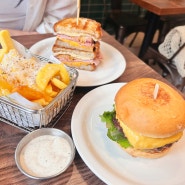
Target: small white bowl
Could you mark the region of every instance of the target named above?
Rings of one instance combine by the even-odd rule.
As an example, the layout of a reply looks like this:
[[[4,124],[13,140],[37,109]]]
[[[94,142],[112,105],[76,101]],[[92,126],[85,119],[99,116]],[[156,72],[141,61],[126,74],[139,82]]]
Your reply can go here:
[[[18,168],[23,174],[31,178],[36,179],[44,179],[51,178],[57,176],[66,170],[70,166],[74,159],[75,155],[75,147],[71,137],[64,132],[58,129],[52,128],[41,128],[30,133],[25,136],[19,143],[16,148],[15,153],[15,161]],[[55,172],[50,171],[53,166]],[[41,171],[46,173],[41,175]],[[68,145],[64,148],[65,143]],[[32,156],[36,160],[31,159]],[[36,150],[36,153],[31,151]],[[49,145],[49,149],[45,149],[48,147]],[[52,156],[55,154],[55,157]],[[41,170],[42,168],[43,166],[43,170]],[[31,153],[31,158],[30,156]],[[60,159],[61,156],[61,161]]]

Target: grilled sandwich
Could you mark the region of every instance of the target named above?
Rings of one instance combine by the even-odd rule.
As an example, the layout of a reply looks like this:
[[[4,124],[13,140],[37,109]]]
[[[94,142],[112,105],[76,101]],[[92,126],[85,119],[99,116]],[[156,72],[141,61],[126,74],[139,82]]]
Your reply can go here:
[[[78,24],[77,26],[77,22],[76,18],[66,18],[55,23],[54,27],[54,31],[57,33],[56,40],[52,48],[53,54],[57,59],[64,63],[68,66],[73,67],[84,70],[92,71],[96,69],[101,60],[100,49],[100,42],[102,35],[102,31],[101,24],[97,22],[94,20],[86,18],[79,18]]]

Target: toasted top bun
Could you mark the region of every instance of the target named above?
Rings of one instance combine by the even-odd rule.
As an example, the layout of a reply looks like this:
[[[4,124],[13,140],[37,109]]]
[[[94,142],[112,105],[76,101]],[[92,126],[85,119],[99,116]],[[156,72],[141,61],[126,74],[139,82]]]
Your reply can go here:
[[[91,36],[94,40],[98,40],[101,39],[102,35],[102,33],[101,24],[97,22],[94,20],[86,18],[79,18],[78,26],[77,23],[77,18],[65,18],[67,19],[63,19],[54,24],[54,30],[56,33],[63,34],[71,36]]]
[[[137,79],[130,82],[121,88],[117,93],[115,97],[116,116],[129,128],[136,132],[148,137],[158,138],[162,138],[169,137],[180,132],[182,132],[185,127],[185,101],[181,95],[174,89],[166,84],[158,80],[149,78],[140,78],[142,79]],[[156,83],[159,87],[157,97],[155,100],[153,94]]]

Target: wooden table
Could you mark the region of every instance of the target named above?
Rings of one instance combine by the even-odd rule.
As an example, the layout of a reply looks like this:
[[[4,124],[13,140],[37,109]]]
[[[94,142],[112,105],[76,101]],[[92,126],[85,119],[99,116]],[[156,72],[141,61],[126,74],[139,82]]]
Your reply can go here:
[[[159,22],[160,16],[165,16],[174,15],[185,14],[185,1],[183,0],[131,0],[132,2],[149,11],[150,12],[149,19],[145,34],[143,42],[139,53],[139,58],[140,56],[141,60],[146,50],[151,43],[152,41],[156,30]]]
[[[77,152],[74,161],[70,167],[62,174],[57,177],[51,179],[45,180],[36,180],[29,178],[21,173],[16,166],[14,159],[14,155],[15,149],[18,143],[27,133],[14,127],[2,122],[0,122],[0,178],[0,184],[3,185],[17,184],[22,185],[62,185],[66,184],[71,185],[92,185],[94,184],[98,185],[105,184],[99,178],[95,176],[82,160]],[[137,78],[146,77],[152,77],[167,82],[161,76],[134,55],[122,45],[116,41],[113,37],[104,32],[103,40],[119,50],[125,58],[127,63],[126,69],[122,76],[113,82],[127,82]],[[70,128],[71,121],[71,117],[74,109],[79,100],[88,92],[95,87],[77,87],[75,90],[74,97],[71,104],[69,108],[63,116],[56,125],[55,127],[64,131],[71,135],[71,126]],[[38,41],[49,37],[54,35],[31,35],[27,36],[18,36],[13,38],[18,41],[24,45],[28,48],[32,45]]]

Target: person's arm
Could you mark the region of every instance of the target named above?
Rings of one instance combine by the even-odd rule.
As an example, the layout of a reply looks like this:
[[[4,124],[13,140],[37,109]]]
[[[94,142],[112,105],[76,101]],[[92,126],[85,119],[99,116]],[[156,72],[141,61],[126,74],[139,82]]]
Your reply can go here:
[[[39,33],[35,31],[36,32],[30,32],[18,30],[8,29],[4,28],[0,28],[0,30],[8,30],[9,31],[11,36],[15,36],[24,35],[36,34],[40,34]]]
[[[75,17],[77,12],[77,0],[49,0],[47,4],[43,19],[41,23],[36,29],[36,31],[40,33],[44,33],[53,32],[53,27],[54,23],[61,19],[68,17]]]

